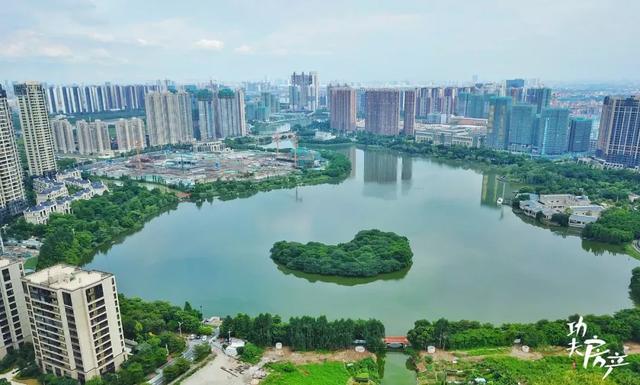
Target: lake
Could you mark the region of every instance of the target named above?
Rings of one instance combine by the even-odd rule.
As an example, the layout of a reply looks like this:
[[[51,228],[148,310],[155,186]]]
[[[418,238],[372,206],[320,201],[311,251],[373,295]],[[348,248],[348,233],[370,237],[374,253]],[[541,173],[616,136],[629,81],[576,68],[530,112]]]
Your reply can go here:
[[[633,305],[627,295],[631,271],[640,262],[626,255],[604,251],[588,252],[579,236],[562,234],[525,222],[508,207],[496,205],[497,198],[510,195],[511,188],[495,175],[428,159],[397,155],[391,152],[345,148],[354,165],[351,176],[341,184],[312,186],[261,193],[249,198],[203,204],[183,203],[175,210],[155,218],[140,231],[96,257],[88,267],[112,272],[116,275],[119,291],[129,296],[167,300],[181,305],[188,300],[195,307],[201,306],[206,315],[271,312],[287,317],[294,315],[325,315],[329,317],[376,318],[384,322],[389,335],[404,335],[417,319],[468,319],[498,323],[563,318],[571,314],[607,314]],[[373,279],[343,279],[301,274],[279,269],[269,257],[271,245],[278,240],[334,243],[350,241],[359,230],[373,228],[395,232],[408,238],[414,253],[414,264],[409,270]]]

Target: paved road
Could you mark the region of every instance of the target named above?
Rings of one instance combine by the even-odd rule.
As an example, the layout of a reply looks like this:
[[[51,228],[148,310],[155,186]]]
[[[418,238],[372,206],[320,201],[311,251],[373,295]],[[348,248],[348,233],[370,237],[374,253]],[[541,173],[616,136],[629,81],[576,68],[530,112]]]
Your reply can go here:
[[[190,361],[193,361],[195,352],[194,347],[202,343],[212,343],[212,341],[208,339],[206,342],[202,340],[198,339],[193,340],[187,340],[187,346],[186,350],[182,353],[182,357],[183,357]],[[162,372],[165,367],[172,364],[174,360],[171,360],[156,370],[156,375],[148,381],[149,384],[154,385],[163,385],[163,376]]]

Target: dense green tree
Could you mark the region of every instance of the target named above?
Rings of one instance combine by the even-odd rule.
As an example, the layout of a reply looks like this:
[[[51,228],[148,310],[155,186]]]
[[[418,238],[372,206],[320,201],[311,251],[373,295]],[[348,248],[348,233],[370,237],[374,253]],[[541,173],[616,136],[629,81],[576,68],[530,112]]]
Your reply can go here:
[[[629,288],[630,296],[636,305],[640,307],[640,267],[637,267],[632,270],[632,276],[630,282]]]
[[[291,269],[311,273],[330,275],[364,277],[368,277],[400,270],[411,266],[413,254],[407,238],[390,232],[383,232],[379,230],[365,230],[359,232],[352,241],[335,245],[327,245],[317,242],[310,242],[306,244],[282,241],[275,243],[271,250],[271,258],[277,263]]]
[[[291,347],[295,350],[332,350],[346,348],[352,346],[354,340],[366,340],[368,348],[373,351],[379,351],[382,347],[381,343],[385,333],[384,325],[379,320],[358,320],[344,319],[329,321],[323,316],[316,318],[307,316],[291,318],[288,323],[282,322],[279,316],[275,316],[268,314],[260,314],[256,318],[252,318],[245,314],[239,314],[235,317],[225,317],[221,329],[221,335],[226,337],[230,333],[232,337],[243,338],[260,347],[269,347],[279,342]]]

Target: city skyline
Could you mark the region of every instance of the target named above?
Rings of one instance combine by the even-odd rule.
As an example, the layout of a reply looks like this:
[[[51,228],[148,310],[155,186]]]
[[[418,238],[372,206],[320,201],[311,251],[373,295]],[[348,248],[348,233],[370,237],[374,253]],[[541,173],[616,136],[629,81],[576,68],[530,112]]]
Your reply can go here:
[[[120,82],[142,82],[166,78],[184,82],[211,79],[229,81],[273,79],[285,79],[294,70],[319,71],[324,82],[347,80],[357,82],[383,81],[436,82],[470,81],[475,74],[481,80],[519,77],[569,81],[603,81],[638,80],[635,64],[640,56],[632,34],[627,33],[640,6],[637,2],[623,1],[616,7],[597,1],[565,1],[560,4],[548,1],[517,5],[498,0],[485,2],[458,1],[456,5],[418,2],[383,2],[374,7],[366,7],[362,2],[307,4],[284,1],[272,4],[249,1],[234,3],[218,3],[205,7],[195,2],[177,5],[158,1],[152,14],[142,5],[124,5],[117,1],[109,4],[64,0],[35,4],[31,1],[9,4],[1,10],[0,44],[5,48],[0,54],[0,71],[5,79],[20,81],[38,79],[57,83],[72,82],[95,82],[105,78]],[[602,46],[607,46],[607,55],[590,55]],[[418,47],[406,35],[423,36]],[[606,42],[615,34],[618,44],[611,46]],[[295,16],[302,13],[314,17],[302,19]],[[589,57],[589,65],[584,65],[584,57]]]

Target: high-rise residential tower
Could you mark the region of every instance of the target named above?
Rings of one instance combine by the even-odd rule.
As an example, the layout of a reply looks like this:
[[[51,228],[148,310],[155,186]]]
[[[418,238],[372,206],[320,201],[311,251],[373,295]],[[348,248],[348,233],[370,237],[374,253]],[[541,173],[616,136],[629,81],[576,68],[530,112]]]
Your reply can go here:
[[[19,214],[24,207],[26,197],[23,182],[23,172],[16,143],[15,135],[10,108],[8,104],[5,90],[0,86],[0,222],[4,222],[9,217]]]
[[[343,132],[356,131],[356,90],[350,87],[345,86],[343,87],[329,87],[330,128]]]
[[[55,119],[51,121],[53,133],[55,151],[59,153],[74,153],[76,150],[72,124],[66,119]]]
[[[514,104],[511,108],[509,123],[509,148],[516,151],[530,149],[533,143],[535,118],[535,114],[536,106],[529,104]]]
[[[147,122],[147,130],[149,137],[149,146],[159,146],[169,144],[190,143],[193,139],[193,119],[191,109],[191,105],[190,94],[183,92],[172,93],[173,92],[151,92],[145,95],[145,106]]]
[[[36,362],[42,371],[60,376],[67,376],[83,382],[91,378],[110,372],[115,372],[126,359],[123,332],[115,280],[112,274],[96,271],[89,271],[66,265],[56,265],[39,271],[23,278],[27,309],[33,338]]]
[[[22,260],[0,257],[0,277],[2,284],[0,287],[0,330],[2,334],[0,341],[0,358],[4,357],[8,352],[15,350],[21,347],[25,341],[31,341],[31,330],[29,326],[29,322],[25,297],[21,280],[24,275],[24,269]]]
[[[415,132],[416,104],[416,89],[404,91],[404,108],[403,131],[404,135],[409,136],[413,136]]]
[[[400,91],[396,89],[370,89],[366,91],[366,110],[365,127],[366,131],[377,134],[386,135],[398,135],[399,131],[400,109]]]
[[[76,130],[78,142],[78,150],[80,154],[88,155],[89,154],[105,154],[111,150],[111,142],[107,123],[100,120],[96,120],[91,122],[87,122],[84,120],[80,120],[76,122]]]
[[[316,72],[303,73],[298,74],[294,72],[292,75],[289,90],[289,99],[290,109],[294,111],[315,111],[319,106],[319,86],[318,73]]]
[[[598,143],[596,155],[611,163],[621,164],[627,167],[633,167],[640,166],[640,96],[626,97],[616,97],[608,96],[604,99],[599,129]]]
[[[540,87],[542,88],[533,88],[527,89],[525,97],[525,102],[531,104],[536,105],[537,109],[536,113],[541,113],[543,109],[550,106],[551,99],[552,93],[550,88]]]
[[[48,115],[45,92],[44,88],[40,83],[34,82],[27,82],[14,85],[14,89],[20,111],[20,119],[24,140],[29,173],[32,176],[38,176],[54,174],[57,170],[57,166],[55,161],[53,136]]]
[[[509,124],[511,111],[512,99],[511,97],[492,97],[489,103],[489,110],[487,126],[487,136],[486,141],[488,147],[496,149],[506,149],[509,142]]]
[[[213,93],[209,90],[199,90],[197,94],[196,93],[198,112],[198,122],[200,134],[200,140],[205,141],[213,140],[218,138],[216,133],[215,106]]]
[[[579,117],[570,118],[569,133],[569,151],[575,153],[588,152],[590,147],[590,140],[593,124],[593,120]]]
[[[540,154],[545,155],[559,155],[567,152],[568,148],[569,120],[569,110],[564,108],[543,108],[540,115],[538,133],[539,137],[538,141],[539,145]]]
[[[146,143],[144,129],[144,123],[142,119],[136,118],[135,117],[130,119],[121,119],[116,122],[116,138],[118,150],[123,151],[129,151],[137,149],[143,149],[146,147]]]
[[[244,91],[241,89],[234,90],[228,88],[217,91],[216,110],[216,122],[217,138],[235,137],[247,135],[244,100]]]

